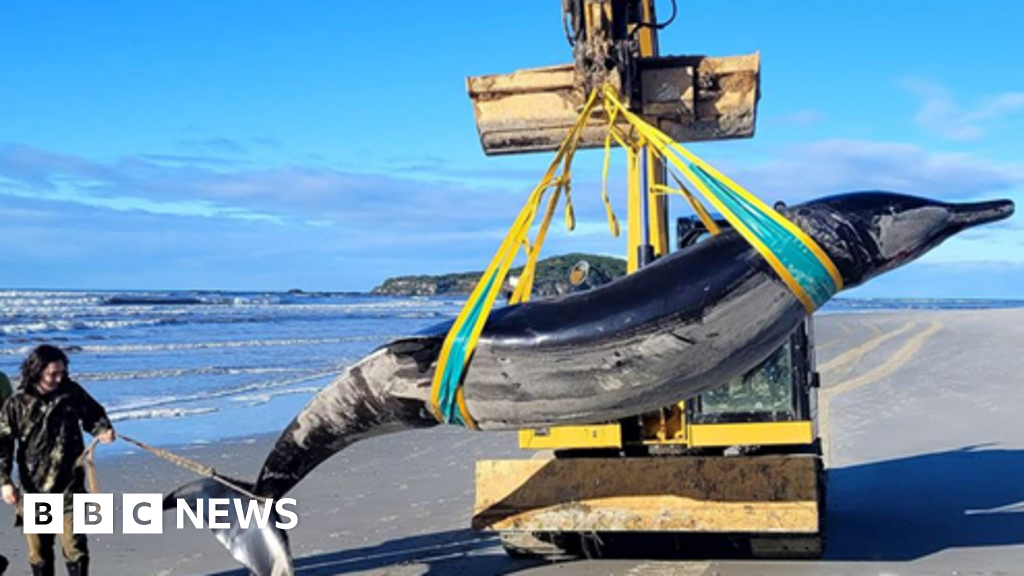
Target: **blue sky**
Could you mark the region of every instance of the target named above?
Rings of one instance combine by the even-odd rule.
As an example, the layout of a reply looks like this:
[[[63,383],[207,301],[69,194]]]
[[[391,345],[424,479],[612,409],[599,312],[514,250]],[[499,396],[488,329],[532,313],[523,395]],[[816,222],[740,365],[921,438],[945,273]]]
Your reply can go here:
[[[558,0],[399,2],[36,2],[13,0],[0,7],[0,285],[15,288],[368,290],[389,275],[481,269],[550,159],[549,155],[486,158],[480,150],[464,78],[568,61],[571,55],[562,34]],[[1005,197],[1024,202],[1024,34],[1024,4],[1010,0],[913,2],[888,0],[681,2],[682,14],[661,36],[662,53],[725,55],[762,52],[762,96],[755,139],[694,145],[700,154],[765,199],[794,202],[843,191],[883,188],[950,201]],[[1019,216],[948,242],[925,258],[850,294],[859,296],[1024,297],[1024,220]],[[606,233],[599,190],[601,152],[581,153],[574,187],[579,231],[552,235],[545,252],[587,251],[621,255],[625,245]],[[613,204],[624,219],[625,196],[613,194]]]

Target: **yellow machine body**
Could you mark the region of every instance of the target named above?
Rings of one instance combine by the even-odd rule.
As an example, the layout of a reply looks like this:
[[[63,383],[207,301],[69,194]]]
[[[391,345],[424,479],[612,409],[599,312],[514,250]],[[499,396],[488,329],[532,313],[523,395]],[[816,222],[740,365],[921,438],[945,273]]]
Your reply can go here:
[[[478,491],[473,519],[474,528],[539,532],[561,531],[566,532],[675,532],[766,533],[811,535],[819,532],[820,460],[810,457],[761,456],[751,457],[582,458],[539,460],[495,460],[478,462],[476,471]]]
[[[756,379],[731,382],[715,397],[688,399],[654,413],[618,422],[519,431],[523,449],[551,451],[548,459],[492,460],[478,461],[473,528],[500,531],[508,553],[563,558],[562,536],[593,532],[729,533],[749,535],[751,553],[767,556],[815,556],[821,553],[825,480],[817,438],[811,325],[786,348],[791,368],[797,353],[809,358],[810,366],[794,376],[794,383],[805,377],[809,385],[793,385],[791,403],[801,408],[788,417],[749,420],[709,417],[704,408],[721,404],[735,389],[739,398],[760,384]],[[575,121],[589,89],[609,83],[618,88],[628,106],[678,141],[752,137],[759,93],[759,54],[728,57],[658,57],[656,26],[640,26],[639,22],[655,22],[653,0],[569,0],[563,4],[575,36],[573,64],[471,78],[467,82],[483,150],[490,155],[555,150]],[[667,199],[647,194],[646,186],[665,183],[665,168],[642,154],[628,156],[627,272],[632,273],[650,260],[670,252]],[[583,136],[580,147],[603,147],[607,121],[599,113]],[[741,452],[768,447],[772,455],[725,456],[726,449]],[[633,58],[622,58],[624,41],[632,42]]]
[[[691,448],[708,448],[742,446],[775,446],[812,445],[816,439],[813,421],[768,422],[760,423],[730,423],[687,425],[682,417],[653,423],[657,428],[653,435],[643,438],[640,442],[646,445],[676,445]],[[519,432],[520,447],[524,449],[547,450],[622,448],[629,444],[622,436],[622,426],[619,422],[599,425],[554,427],[542,430],[526,429]],[[644,416],[645,421],[659,420],[656,416]]]

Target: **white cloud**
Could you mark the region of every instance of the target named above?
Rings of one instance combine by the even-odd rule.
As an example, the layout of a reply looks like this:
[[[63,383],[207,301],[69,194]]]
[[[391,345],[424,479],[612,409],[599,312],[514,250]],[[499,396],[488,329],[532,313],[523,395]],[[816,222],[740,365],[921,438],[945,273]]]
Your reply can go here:
[[[913,78],[902,81],[903,87],[924,99],[922,105],[915,117],[916,124],[937,135],[953,140],[969,141],[982,138],[985,134],[987,123],[1024,111],[1024,92],[1008,92],[984,98],[978,101],[972,106],[965,108],[958,104],[948,89],[918,78]]]
[[[1024,163],[1006,164],[993,162],[968,154],[936,153],[911,144],[857,140],[823,140],[780,149],[774,157],[758,164],[733,167],[719,166],[741,184],[767,201],[781,200],[794,202],[837,193],[861,190],[885,190],[941,199],[966,199],[1007,192],[1024,188]]]
[[[1024,163],[997,163],[969,154],[936,153],[911,144],[854,140],[823,140],[777,150],[776,155],[756,165],[728,166],[723,163],[719,167],[741,184],[767,201],[783,200],[792,204],[832,194],[862,190],[885,190],[949,201],[975,201],[1005,198],[1014,199],[1020,207],[1024,202]],[[1017,265],[1024,264],[1024,254],[1019,245],[1022,229],[1019,215],[1009,220],[967,232],[948,241],[940,248],[925,256],[924,261],[934,264],[949,263],[967,264],[981,259]]]
[[[386,226],[404,225],[429,231],[440,224],[461,229],[478,227],[481,223],[510,222],[529,191],[526,186],[470,183],[454,178],[438,179],[436,174],[396,176],[386,171],[373,173],[294,165],[258,168],[237,165],[216,167],[200,162],[170,164],[140,156],[122,158],[112,162],[103,162],[14,145],[0,148],[0,194],[30,198],[42,198],[118,210],[140,210],[159,214],[311,222],[314,227],[324,222]]]
[[[73,178],[53,178],[48,187],[41,190],[17,185],[0,186],[0,196],[28,199],[44,199],[65,204],[75,204],[92,207],[107,208],[118,212],[139,211],[156,215],[193,216],[208,218],[218,217],[279,223],[283,220],[276,215],[227,206],[220,203],[202,200],[156,200],[143,197],[94,195],[89,192],[91,188],[102,186],[101,182],[77,181]]]
[[[1024,281],[1024,264],[986,261],[958,262],[932,262],[924,259],[878,277],[862,286],[843,293],[845,298],[897,297],[922,298],[947,298],[952,297],[978,299],[990,298],[1018,300],[1022,297],[1020,287]]]
[[[212,167],[206,163],[169,165],[137,156],[105,163],[21,147],[0,147],[0,193],[6,196],[2,208],[19,216],[0,230],[0,244],[9,247],[0,260],[22,271],[24,285],[67,285],[68,277],[75,286],[248,287],[287,287],[291,285],[367,289],[389,275],[482,268],[493,255],[532,187],[521,179],[488,186],[480,183],[490,175],[467,172],[460,178],[448,167],[416,174],[374,173],[295,165],[255,168],[243,165]],[[1024,164],[996,163],[970,154],[945,154],[902,143],[849,140],[825,140],[775,150],[756,164],[731,165],[730,160],[710,161],[767,201],[782,199],[792,203],[850,190],[884,189],[949,200],[970,200],[1009,195],[1024,200]],[[555,217],[543,254],[590,252],[625,255],[625,229],[618,240],[610,236],[600,195],[599,159],[577,167],[574,197],[577,231],[565,234],[563,206]],[[953,240],[936,253],[936,262],[970,262],[980,258],[1018,263],[1020,227],[1011,220]],[[609,189],[622,226],[626,216],[622,182],[614,177]],[[673,210],[681,209],[684,201],[673,197]],[[127,278],[125,270],[137,272],[137,279]]]

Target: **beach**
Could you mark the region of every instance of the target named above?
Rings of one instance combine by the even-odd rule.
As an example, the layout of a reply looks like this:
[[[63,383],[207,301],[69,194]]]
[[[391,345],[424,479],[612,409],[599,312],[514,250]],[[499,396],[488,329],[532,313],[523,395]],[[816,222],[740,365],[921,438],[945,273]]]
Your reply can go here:
[[[290,534],[297,574],[481,575],[502,574],[569,575],[940,574],[1024,574],[1024,428],[1020,425],[1024,391],[1024,309],[1000,310],[920,310],[819,315],[815,321],[818,366],[823,376],[819,402],[829,470],[828,543],[825,559],[809,561],[618,559],[595,559],[556,564],[506,558],[494,534],[470,531],[474,466],[478,459],[531,457],[532,453],[519,450],[515,433],[479,433],[448,427],[385,436],[356,444],[322,465],[288,495],[298,502],[299,524]],[[109,576],[229,574],[246,575],[205,529],[176,529],[174,512],[167,512],[163,535],[122,535],[116,519],[115,534],[90,537],[94,574]],[[125,449],[97,460],[102,492],[164,493],[197,476],[138,451]],[[254,478],[276,435],[264,433],[208,443],[176,446],[172,449],[234,477]],[[28,574],[20,531],[10,526],[14,516],[7,506],[0,510],[0,552],[12,559],[9,574]]]

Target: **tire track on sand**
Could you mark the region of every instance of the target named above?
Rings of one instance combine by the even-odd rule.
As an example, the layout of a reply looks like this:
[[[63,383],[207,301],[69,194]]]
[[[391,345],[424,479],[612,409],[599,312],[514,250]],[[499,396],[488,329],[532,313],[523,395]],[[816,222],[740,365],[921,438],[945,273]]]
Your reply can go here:
[[[925,343],[943,329],[943,324],[937,321],[931,321],[924,330],[909,339],[883,362],[861,375],[846,379],[832,386],[819,390],[819,428],[822,432],[823,452],[827,466],[831,461],[831,435],[830,416],[832,400],[838,396],[877,382],[891,375],[906,364],[915,356]],[[835,359],[823,367],[821,376],[826,377],[825,371],[832,367],[844,365],[850,359],[848,358],[842,362],[835,362],[852,354],[869,345],[874,344],[854,357],[858,359],[882,343],[918,325],[911,323],[894,332],[881,336],[866,343]]]
[[[917,327],[917,323],[912,321],[905,324],[895,331],[883,332],[875,325],[867,323],[863,324],[878,334],[860,345],[845,352],[825,363],[819,370],[824,375],[837,378],[844,376],[850,372],[854,366],[858,362],[868,353],[888,341],[904,334]]]

